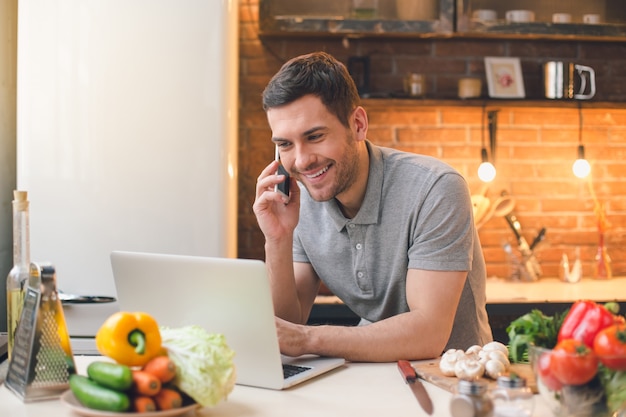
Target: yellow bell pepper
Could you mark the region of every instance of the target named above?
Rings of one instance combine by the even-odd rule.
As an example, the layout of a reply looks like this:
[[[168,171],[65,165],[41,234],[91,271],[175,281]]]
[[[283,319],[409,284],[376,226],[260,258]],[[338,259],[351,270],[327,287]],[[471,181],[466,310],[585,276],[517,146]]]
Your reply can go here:
[[[129,366],[142,366],[154,357],[162,353],[162,340],[158,325],[155,319],[147,313],[139,312],[119,312],[110,316],[103,324],[97,332],[95,340],[97,349],[101,354],[110,358],[121,364]]]

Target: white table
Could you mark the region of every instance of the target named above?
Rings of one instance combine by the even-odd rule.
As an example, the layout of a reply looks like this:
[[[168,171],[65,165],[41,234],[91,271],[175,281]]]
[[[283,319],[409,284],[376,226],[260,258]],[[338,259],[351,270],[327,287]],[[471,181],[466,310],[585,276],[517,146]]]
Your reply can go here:
[[[244,417],[262,416],[283,417],[333,417],[357,415],[361,417],[402,416],[428,416],[420,407],[401,377],[395,363],[374,364],[370,363],[350,363],[341,368],[303,384],[284,391],[278,391],[240,386],[236,386],[227,401],[223,402],[212,408],[206,408],[189,412],[185,417],[197,416]],[[24,404],[3,385],[0,389],[0,417],[77,417],[72,411],[58,400],[39,402]],[[449,417],[449,403],[451,394],[429,383],[424,383],[434,403],[434,417]],[[535,396],[535,410],[534,417],[552,417],[541,397]],[[84,375],[86,365],[97,356],[76,356],[77,371]]]

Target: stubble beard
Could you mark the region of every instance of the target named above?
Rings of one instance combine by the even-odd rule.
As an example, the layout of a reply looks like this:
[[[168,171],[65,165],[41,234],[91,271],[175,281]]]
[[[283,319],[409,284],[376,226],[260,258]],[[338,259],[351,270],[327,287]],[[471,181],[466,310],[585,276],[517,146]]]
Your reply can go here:
[[[333,167],[335,172],[333,183],[329,186],[319,189],[311,186],[305,182],[304,184],[309,194],[315,201],[319,202],[330,201],[349,189],[356,181],[359,170],[359,158],[358,149],[352,135],[349,135],[346,142],[345,151],[342,160],[338,161],[334,161]]]

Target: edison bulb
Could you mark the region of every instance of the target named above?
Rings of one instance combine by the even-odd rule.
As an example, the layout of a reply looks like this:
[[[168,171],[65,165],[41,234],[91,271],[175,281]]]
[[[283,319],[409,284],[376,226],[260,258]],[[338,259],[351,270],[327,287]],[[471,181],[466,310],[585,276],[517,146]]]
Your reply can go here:
[[[478,176],[481,181],[486,182],[490,182],[494,180],[496,175],[496,170],[494,166],[494,165],[489,162],[484,162],[482,163],[481,163],[478,169]]]
[[[572,167],[573,172],[575,176],[582,179],[582,178],[586,178],[590,173],[591,169],[590,165],[586,159],[577,159],[574,163]]]

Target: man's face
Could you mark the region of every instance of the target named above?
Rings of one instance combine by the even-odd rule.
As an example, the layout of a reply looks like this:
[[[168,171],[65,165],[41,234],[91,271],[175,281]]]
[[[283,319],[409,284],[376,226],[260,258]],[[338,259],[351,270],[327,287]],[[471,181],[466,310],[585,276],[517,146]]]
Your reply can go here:
[[[318,97],[309,95],[283,106],[269,109],[267,113],[268,121],[272,130],[272,139],[279,148],[282,165],[304,186],[315,201],[326,201],[334,198],[347,191],[356,180],[359,164],[357,148],[353,130],[342,125],[335,115],[329,113]],[[352,127],[354,114],[352,114],[349,121]]]

